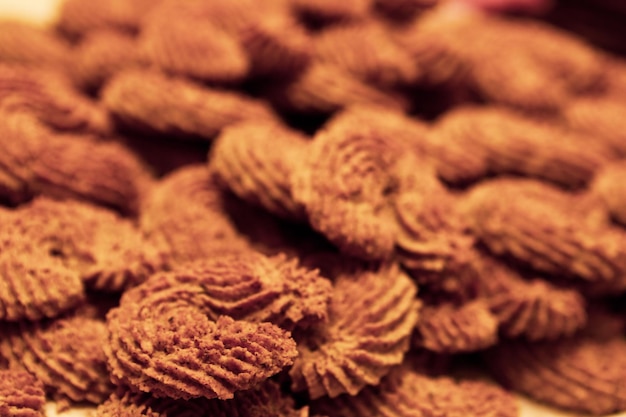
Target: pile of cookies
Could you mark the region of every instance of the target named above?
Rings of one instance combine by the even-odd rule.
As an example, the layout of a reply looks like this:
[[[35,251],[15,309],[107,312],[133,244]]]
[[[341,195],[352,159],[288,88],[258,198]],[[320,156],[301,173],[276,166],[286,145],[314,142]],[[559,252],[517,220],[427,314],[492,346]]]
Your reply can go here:
[[[563,409],[598,415],[626,410],[626,184],[626,136],[622,127],[626,106],[626,62],[536,18],[486,15],[433,0],[185,0],[65,0],[54,28],[43,29],[11,20],[0,24],[0,415],[41,416],[46,396],[63,407],[93,403],[95,416],[425,416],[517,416],[515,392]]]

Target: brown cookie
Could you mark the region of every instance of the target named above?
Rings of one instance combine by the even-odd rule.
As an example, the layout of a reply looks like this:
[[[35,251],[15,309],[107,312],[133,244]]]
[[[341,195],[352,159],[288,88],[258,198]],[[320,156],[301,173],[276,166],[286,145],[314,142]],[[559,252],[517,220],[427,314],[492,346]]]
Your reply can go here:
[[[507,342],[499,345],[486,353],[484,357],[496,378],[506,386],[542,402],[577,412],[603,415],[626,410],[626,393],[622,383],[626,370],[626,343],[621,335],[605,340],[600,340],[584,337],[567,338],[549,343]]]
[[[110,382],[103,348],[107,343],[107,330],[104,322],[86,317],[71,317],[59,318],[53,321],[35,322],[24,322],[2,325],[2,338],[0,342],[0,355],[7,359],[11,368],[24,369],[32,374],[43,383],[46,389],[56,399],[77,402],[86,401],[97,404],[107,399],[113,388]]]
[[[74,83],[87,92],[96,92],[116,73],[130,66],[138,65],[139,61],[136,38],[125,32],[108,29],[100,29],[89,32],[74,50],[74,60],[70,72]]]
[[[0,415],[5,416],[28,417],[44,417],[45,394],[43,384],[36,378],[27,372],[16,370],[0,370]]]
[[[96,410],[95,417],[130,417],[138,415],[152,417],[180,417],[192,415],[196,416],[227,417],[309,417],[308,409],[295,410],[293,399],[281,393],[277,383],[268,380],[257,389],[237,392],[232,400],[209,400],[205,398],[199,398],[188,400],[177,400],[169,398],[157,398],[147,394],[135,394],[128,392],[121,394],[114,394]]]
[[[300,169],[295,174],[293,180],[293,191],[296,201],[304,206],[311,226],[324,235],[344,253],[365,259],[384,259],[390,256],[394,247],[397,231],[397,227],[392,208],[393,197],[401,191],[401,173],[398,169],[400,162],[408,150],[382,130],[361,124],[348,113],[339,115],[326,124],[315,136]]]
[[[253,205],[261,207],[274,214],[287,219],[305,220],[304,208],[294,200],[292,188],[292,177],[301,164],[309,144],[306,136],[275,123],[244,122],[225,129],[216,140],[209,155],[209,168],[219,183],[242,199]],[[281,153],[276,152],[277,147]]]
[[[171,302],[149,303],[150,308],[143,308],[144,303],[122,303],[120,307],[110,311],[107,317],[109,332],[109,341],[104,346],[112,379],[115,383],[127,385],[135,391],[150,392],[153,396],[186,399],[202,397],[226,399],[233,398],[235,391],[253,388],[292,363],[297,354],[296,345],[289,333],[270,323],[257,323],[235,320],[227,316],[221,316],[214,322],[204,313],[202,305],[196,305],[194,300],[181,300]]]
[[[420,319],[417,324],[415,342],[417,346],[439,353],[455,353],[476,351],[485,349],[496,344],[498,339],[498,321],[496,316],[491,313],[489,306],[484,300],[477,300],[458,306],[447,304],[432,306],[425,305],[421,312]]]
[[[9,250],[3,249],[0,256],[0,320],[12,321],[29,320],[38,320],[44,318],[53,318],[81,303],[85,297],[82,279],[77,272],[64,266],[58,259],[38,256],[37,252],[25,250],[24,245],[14,242],[18,245],[20,250]],[[7,227],[0,227],[3,240],[12,240]]]
[[[119,291],[142,282],[152,273],[162,268],[165,261],[163,253],[144,240],[139,231],[131,222],[106,209],[74,201],[57,201],[42,197],[22,206],[11,214],[11,221],[2,226],[14,235],[23,236],[21,241],[7,241],[3,246],[3,250],[13,252],[25,251],[39,258],[55,260],[72,272],[78,274],[87,287],[94,289],[109,291]]]
[[[72,84],[70,78],[61,72],[51,69],[41,69],[34,67],[19,65],[11,65],[0,63],[0,105],[6,110],[25,112],[32,114],[41,122],[56,130],[65,132],[93,134],[103,136],[111,135],[112,127],[108,113],[97,103],[79,93]]]
[[[296,326],[305,327],[326,320],[328,304],[332,292],[330,282],[319,275],[316,270],[310,270],[299,266],[297,260],[289,260],[284,256],[267,257],[252,251],[222,255],[218,258],[200,260],[194,263],[187,263],[172,271],[154,275],[145,283],[126,292],[122,298],[122,304],[175,303],[176,299],[182,297],[192,299],[210,319],[216,320],[220,315],[227,315],[235,319],[253,322],[271,322],[283,328],[290,330]]]
[[[260,77],[267,79],[278,80],[295,77],[311,64],[313,53],[312,41],[306,30],[291,19],[285,15],[277,15],[250,22],[238,31],[238,38],[249,56],[251,63],[251,76]]]
[[[32,66],[40,66],[57,68],[62,70],[66,69],[69,62],[70,52],[70,47],[62,38],[55,36],[54,32],[36,26],[25,22],[7,19],[0,22],[0,62],[11,64],[20,64]]]
[[[435,176],[434,170],[426,167],[417,168],[415,164],[407,163],[403,168],[403,182],[402,191],[393,200],[393,206],[397,228],[395,253],[399,261],[418,283],[427,287],[430,293],[443,295],[449,300],[450,296],[459,301],[476,297],[476,272],[473,266],[475,259],[475,238],[468,232],[468,226],[457,208],[457,198],[441,184]]]
[[[174,171],[163,178],[151,189],[142,204],[140,227],[148,240],[168,253],[168,262],[174,265],[204,258],[214,252],[233,249],[239,250],[247,247],[247,243],[237,230],[224,208],[224,196],[205,165],[189,165]]]
[[[0,189],[1,197],[13,204],[21,203],[35,196],[42,195],[63,199],[77,199],[115,208],[126,214],[133,214],[137,212],[140,196],[151,181],[150,175],[140,161],[129,149],[118,143],[100,141],[88,136],[72,136],[55,133],[39,123],[32,115],[25,112],[4,112],[0,111],[0,128],[3,132],[3,139],[0,143],[2,154],[0,158]]]
[[[229,2],[205,2],[196,0],[188,2],[182,7],[178,2],[165,0],[156,10],[167,19],[174,14],[182,21],[192,21],[199,17],[204,22],[217,27],[226,32],[236,40],[245,53],[249,66],[249,75],[254,78],[262,77],[267,79],[278,80],[284,77],[292,77],[301,71],[310,63],[311,55],[310,38],[305,30],[294,18],[288,6],[288,0],[282,0],[270,2],[259,2],[248,0],[240,0]],[[263,15],[263,20],[257,17]]]
[[[334,399],[322,399],[313,403],[312,410],[333,417],[368,417],[391,416],[409,417],[427,415],[516,417],[518,413],[515,398],[503,389],[491,383],[478,380],[464,380],[456,381],[448,377],[431,377],[412,370],[407,365],[394,368],[381,382],[379,386],[366,388],[356,396],[344,395]]]
[[[395,92],[384,91],[361,81],[335,66],[315,61],[293,80],[285,83],[281,83],[267,87],[264,92],[267,99],[284,112],[297,114],[324,115],[330,114],[351,105],[360,104],[376,105],[402,111],[409,107],[408,101],[401,95]]]
[[[320,61],[337,67],[364,82],[383,87],[391,87],[401,85],[409,85],[415,82],[419,75],[419,69],[417,64],[407,52],[393,41],[382,26],[370,21],[332,26],[318,34],[314,39],[315,58]]]
[[[240,82],[247,76],[250,69],[249,59],[241,46],[233,36],[200,17],[186,15],[184,19],[162,13],[158,8],[144,21],[137,45],[139,54],[144,61],[169,73],[213,83],[235,83]]]
[[[229,91],[206,87],[186,79],[167,76],[151,69],[130,69],[116,74],[102,91],[102,99],[105,106],[125,128],[141,131],[145,131],[182,139],[209,140],[213,138],[225,127],[243,120],[275,120],[276,116],[267,103],[249,97],[239,92]]]
[[[393,366],[402,362],[404,355],[409,350],[409,338],[418,319],[419,301],[415,298],[416,286],[396,265],[389,265],[378,268],[368,268],[356,263],[335,265],[334,291],[329,308],[329,322],[312,327],[309,333],[303,336],[298,346],[300,355],[289,372],[292,379],[292,388],[296,391],[306,390],[312,399],[328,396],[332,398],[344,393],[355,395],[366,386],[379,384],[380,380]]]
[[[609,161],[610,157],[608,150],[599,144],[591,143],[587,137],[569,133],[555,126],[524,117],[507,110],[488,106],[489,107],[461,107],[447,113],[437,121],[431,132],[433,142],[438,145],[436,154],[438,174],[446,181],[453,184],[466,184],[489,176],[512,174],[533,177],[552,182],[565,188],[580,188],[586,186],[600,167]],[[472,171],[467,167],[475,167]]]
[[[587,293],[610,293],[625,286],[625,268],[623,251],[626,235],[616,228],[591,226],[585,223],[584,217],[564,204],[569,199],[561,197],[560,191],[551,191],[549,187],[544,187],[544,195],[525,192],[528,182],[503,179],[485,182],[472,189],[462,204],[475,235],[493,254],[511,258],[525,266],[561,279],[567,279],[571,284],[584,286]]]
[[[438,80],[461,82],[473,90],[486,101],[534,112],[555,112],[566,104],[570,98],[599,89],[606,82],[602,56],[583,41],[573,35],[537,21],[507,19],[494,15],[474,13],[455,13],[448,8],[436,8],[401,36],[406,38],[403,42],[416,57],[423,58],[426,73],[433,73]],[[469,49],[465,40],[470,38],[475,41]],[[524,77],[515,77],[510,75],[522,71]]]
[[[573,289],[559,288],[538,277],[528,277],[503,263],[497,260],[483,256],[479,268],[480,274],[481,292],[491,311],[498,320],[501,333],[509,337],[523,337],[529,340],[540,340],[557,339],[564,336],[569,336],[584,327],[587,321],[586,302],[580,293]]]

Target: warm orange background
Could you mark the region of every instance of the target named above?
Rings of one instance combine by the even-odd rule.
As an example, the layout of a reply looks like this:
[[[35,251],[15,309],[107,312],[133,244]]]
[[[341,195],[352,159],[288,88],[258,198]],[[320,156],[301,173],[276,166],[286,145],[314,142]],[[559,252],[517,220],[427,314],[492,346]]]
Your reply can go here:
[[[57,6],[60,2],[60,0],[0,0],[0,17],[5,18],[7,17],[23,19],[33,21],[44,24],[51,21],[54,17]],[[89,1],[99,1],[97,0],[86,0]]]

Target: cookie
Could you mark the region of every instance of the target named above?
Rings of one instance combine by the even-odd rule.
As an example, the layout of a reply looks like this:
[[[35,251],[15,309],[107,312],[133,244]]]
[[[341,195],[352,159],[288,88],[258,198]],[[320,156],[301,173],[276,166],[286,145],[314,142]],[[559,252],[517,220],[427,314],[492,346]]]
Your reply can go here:
[[[398,93],[381,90],[362,82],[334,65],[318,62],[314,62],[293,80],[265,88],[263,92],[265,98],[282,111],[289,114],[318,115],[328,115],[351,105],[360,104],[367,104],[380,106],[401,111],[409,107],[408,101]]]
[[[73,53],[74,61],[70,71],[72,79],[77,86],[88,93],[96,92],[116,73],[129,66],[140,64],[137,49],[137,43],[135,37],[125,32],[109,29],[91,30],[76,47]]]
[[[220,188],[212,177],[206,165],[202,164],[193,164],[174,171],[161,179],[149,192],[142,203],[141,216],[139,220],[140,229],[155,246],[164,250],[168,257],[168,263],[174,265],[203,258],[217,251],[246,248],[248,244],[238,231],[225,209],[224,196]],[[178,197],[171,198],[173,192]]]
[[[224,416],[243,417],[305,417],[309,416],[307,409],[295,410],[293,399],[281,393],[277,383],[269,380],[257,389],[238,392],[232,400],[209,400],[202,398],[187,400],[176,400],[168,398],[156,398],[146,394],[134,394],[130,392],[112,395],[108,400],[98,407],[95,413],[95,417],[129,417],[139,415],[153,417],[174,417],[191,415],[220,417]]]
[[[515,417],[518,413],[515,397],[492,383],[478,380],[464,380],[456,381],[448,377],[432,377],[412,370],[404,365],[395,368],[381,382],[379,386],[366,388],[356,396],[344,395],[334,399],[322,399],[313,403],[312,408],[314,412],[324,413],[330,417],[385,416],[446,415],[499,416]]]
[[[187,263],[172,271],[154,275],[143,284],[125,293],[122,298],[122,304],[158,303],[175,303],[177,297],[183,297],[183,293],[188,293],[185,297],[194,300],[208,318],[215,320],[222,315],[227,315],[235,319],[253,322],[271,322],[290,331],[296,326],[305,327],[327,320],[328,304],[332,291],[330,282],[319,275],[317,271],[301,267],[296,260],[289,260],[283,255],[268,257],[252,251],[243,251],[209,259],[205,259],[192,263]]]
[[[0,111],[2,118],[0,125],[6,138],[12,141],[10,146],[3,144],[4,151],[1,158],[0,183],[1,198],[13,204],[23,203],[33,197],[41,195],[63,199],[77,199],[115,208],[127,215],[136,214],[140,197],[151,180],[150,175],[137,157],[127,148],[115,142],[103,142],[91,137],[79,135],[62,135],[53,132],[37,121],[31,114],[21,111],[4,112]]]
[[[314,46],[315,56],[319,61],[336,66],[360,80],[372,85],[384,87],[390,87],[413,84],[419,78],[419,70],[418,65],[403,48],[396,44],[382,27],[372,22],[367,21],[333,26],[323,31],[314,38]]]
[[[12,256],[21,251],[32,254],[33,259],[49,259],[51,263],[56,262],[79,276],[85,285],[93,290],[118,291],[136,285],[164,266],[165,256],[162,251],[144,240],[138,229],[129,221],[110,211],[100,207],[74,201],[64,202],[41,197],[10,213],[7,223],[3,227],[6,233],[22,236],[20,241],[7,241],[2,248]]]
[[[66,42],[51,31],[23,22],[8,19],[0,22],[0,62],[4,63],[15,64],[50,67],[62,70],[66,69],[69,62],[70,48]]]
[[[27,372],[11,370],[0,370],[0,414],[8,416],[31,417],[44,417],[43,409],[45,402],[45,395],[42,383],[33,376]]]
[[[189,140],[209,140],[214,138],[224,127],[245,119],[276,120],[276,115],[266,103],[256,100],[237,92],[205,87],[198,83],[182,78],[168,76],[151,69],[130,69],[116,74],[102,91],[102,99],[105,106],[123,127],[137,131],[154,133]],[[155,119],[154,114],[162,115]]]
[[[605,415],[625,409],[626,394],[619,381],[623,380],[626,367],[623,362],[626,345],[621,335],[605,340],[600,340],[584,337],[567,338],[549,343],[543,342],[532,343],[524,342],[507,342],[497,346],[485,354],[485,359],[496,378],[506,386],[529,396],[537,400],[576,412],[582,412],[597,415]]]
[[[586,291],[597,293],[605,293],[624,286],[624,267],[621,253],[622,243],[626,236],[619,230],[609,227],[600,228],[584,225],[584,217],[576,215],[563,204],[558,203],[559,193],[551,193],[546,188],[546,197],[524,195],[525,183],[521,182],[503,180],[484,183],[472,189],[463,205],[471,224],[472,229],[478,238],[493,254],[511,258],[520,263],[535,270],[564,279],[569,278],[571,283],[586,285]]]
[[[65,266],[57,260],[49,258],[38,257],[36,252],[25,252],[19,253],[3,251],[0,257],[0,320],[12,321],[29,320],[38,320],[44,318],[52,318],[80,304],[85,298],[85,294],[82,280],[79,274]],[[4,240],[9,236],[3,234]]]
[[[301,164],[309,144],[308,138],[300,133],[285,128],[275,123],[263,123],[245,122],[225,129],[216,139],[209,156],[209,169],[220,184],[240,198],[255,206],[259,206],[280,217],[301,221],[305,219],[304,207],[293,198],[292,177]],[[278,146],[281,150],[280,155],[273,152]]]
[[[202,311],[203,307],[190,302],[166,302],[150,310],[142,308],[142,304],[125,304],[110,311],[107,317],[109,340],[104,346],[112,379],[116,384],[123,384],[138,392],[151,392],[153,396],[186,399],[203,397],[226,399],[233,398],[235,392],[252,388],[291,364],[297,355],[296,345],[289,333],[270,323],[257,323],[235,320],[227,316],[221,316],[214,322]]]
[[[108,114],[99,104],[82,95],[74,88],[69,77],[55,69],[42,69],[21,65],[1,63],[0,68],[0,103],[7,110],[31,113],[40,121],[55,130],[63,132],[94,134],[98,136],[110,136],[112,132],[111,122]]]
[[[419,302],[416,298],[416,285],[394,265],[368,268],[357,263],[338,264],[331,275],[334,279],[334,292],[330,303],[328,322],[310,328],[310,332],[302,337],[298,345],[299,355],[290,371],[294,391],[307,391],[312,399],[328,396],[332,398],[345,393],[355,395],[367,385],[376,385],[393,366],[402,362],[404,355],[409,350],[409,338],[418,319]]]
[[[471,302],[458,306],[447,304],[432,306],[425,305],[421,312],[420,318],[416,327],[416,345],[425,349],[439,353],[456,353],[476,351],[485,349],[496,344],[498,340],[498,320],[491,312],[488,304],[480,300]]]
[[[40,322],[22,322],[14,324],[2,324],[3,337],[0,341],[0,356],[5,357],[11,369],[25,369],[42,382],[47,392],[60,401],[101,403],[109,396],[113,388],[110,382],[103,348],[106,343],[107,333],[105,323],[99,320],[77,316],[71,316]]]
[[[493,314],[498,320],[500,332],[510,338],[522,337],[531,340],[550,340],[572,335],[587,324],[586,302],[582,295],[574,289],[560,288],[539,277],[528,277],[503,263],[491,258],[484,257],[480,260],[481,292]]]
[[[172,18],[171,14],[161,13],[158,7],[144,21],[137,43],[138,53],[146,63],[169,73],[203,81],[220,84],[235,84],[246,78],[250,69],[249,59],[241,46],[234,37],[207,21],[198,17],[182,19]]]
[[[572,189],[585,187],[592,179],[596,171],[610,160],[610,153],[600,144],[590,144],[586,137],[570,133],[556,126],[521,116],[509,111],[492,107],[461,107],[447,113],[437,121],[432,131],[433,140],[439,142],[441,148],[452,148],[452,150],[441,149],[438,154],[437,170],[444,180],[452,184],[467,184],[494,175],[519,175],[538,178]],[[480,161],[481,168],[470,171],[467,167],[475,165],[476,161]],[[458,161],[461,154],[467,161]]]

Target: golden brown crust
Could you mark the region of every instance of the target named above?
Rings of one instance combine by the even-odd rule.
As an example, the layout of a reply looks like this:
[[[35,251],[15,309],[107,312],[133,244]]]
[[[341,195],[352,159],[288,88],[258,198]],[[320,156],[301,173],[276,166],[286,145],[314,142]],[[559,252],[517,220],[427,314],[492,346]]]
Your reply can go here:
[[[446,377],[431,377],[414,371],[405,365],[393,369],[388,376],[383,379],[378,387],[368,387],[356,396],[343,395],[334,399],[322,399],[313,403],[312,408],[313,412],[323,413],[331,417],[409,417],[425,415],[511,417],[518,416],[517,406],[514,397],[499,387],[488,382],[476,380],[466,380],[456,381]]]
[[[487,352],[484,356],[493,373],[505,386],[525,394],[539,401],[574,411],[601,415],[626,410],[626,392],[622,383],[626,372],[626,343],[621,335],[607,340],[597,340],[582,337],[568,338],[548,343],[506,342]]]
[[[45,394],[42,382],[27,372],[16,370],[0,370],[0,415],[15,417],[44,417],[43,407],[45,403]]]
[[[10,325],[5,323],[2,327],[3,337],[0,341],[0,355],[5,357],[12,368],[25,369],[42,381],[47,391],[51,392],[57,399],[79,402],[86,401],[99,404],[109,396],[113,388],[109,379],[103,347],[107,342],[107,330],[103,321],[77,316],[42,322],[22,322]]]
[[[418,318],[419,303],[415,297],[416,285],[394,265],[390,265],[369,269],[363,266],[341,264],[336,266],[340,273],[335,279],[333,297],[330,304],[328,323],[312,327],[310,331],[298,345],[300,355],[290,371],[293,389],[297,391],[306,390],[312,399],[328,395],[332,398],[344,393],[355,395],[367,385],[376,385],[393,366],[402,362],[405,353],[409,347],[409,338]]]
[[[305,217],[304,208],[294,200],[292,189],[292,177],[301,164],[309,144],[306,136],[275,123],[244,122],[225,129],[216,140],[209,155],[209,169],[216,177],[218,182],[242,199],[255,206],[259,206],[280,217],[302,221]],[[280,154],[274,151],[280,147]]]
[[[441,22],[436,13],[427,13],[409,25],[391,26],[388,32],[395,42],[406,51],[419,68],[421,77],[417,80],[419,84],[427,87],[449,85],[462,90],[467,89],[467,69],[458,57],[458,46],[445,30],[441,31],[442,27],[450,26],[450,23],[445,21]]]
[[[426,157],[432,152],[429,133],[430,127],[426,122],[415,117],[411,117],[392,108],[368,104],[351,105],[343,109],[339,118],[350,121],[350,123],[369,125],[383,132],[395,142],[405,145],[413,150],[421,157]]]
[[[484,45],[493,45],[496,53],[501,57],[500,65],[493,69],[483,61],[481,68],[479,60],[489,55],[478,54],[472,61],[472,75],[474,82],[484,95],[489,99],[525,109],[535,110],[548,109],[554,106],[562,107],[572,97],[601,89],[605,82],[604,60],[602,54],[595,50],[582,39],[572,34],[538,22],[518,22],[489,18],[478,26],[485,35],[479,36]],[[525,67],[525,74],[531,74],[527,77],[510,77],[511,71],[518,71]],[[522,43],[526,45],[521,49],[511,47]]]
[[[313,51],[311,38],[303,28],[291,19],[282,15],[278,15],[259,20],[251,21],[239,31],[238,36],[241,43],[251,60],[251,76],[256,77],[261,77],[278,80],[285,77],[290,78],[298,75],[311,63]]]
[[[140,200],[151,184],[153,178],[139,157],[122,144],[115,142],[102,142],[89,137],[77,136],[57,136],[50,138],[42,147],[42,152],[37,162],[32,167],[33,179],[29,186],[33,195],[46,195],[54,198],[82,200],[116,209],[126,215],[137,215]]]
[[[276,116],[268,104],[237,92],[209,88],[182,78],[170,77],[150,69],[130,69],[116,74],[103,90],[102,95],[104,104],[123,126],[136,130],[145,131],[186,139],[211,140],[225,127],[240,121],[251,119],[256,120],[275,120]]]
[[[521,21],[490,15],[475,13],[448,13],[445,8],[441,8],[418,20],[416,26],[401,36],[405,38],[403,42],[416,58],[425,58],[422,62],[426,65],[425,72],[434,74],[437,80],[461,82],[470,87],[486,100],[533,112],[554,112],[565,105],[571,97],[600,89],[606,80],[602,56],[577,37],[539,22]],[[468,49],[466,41],[469,37],[474,41]],[[511,76],[511,74],[524,74],[519,76]]]

